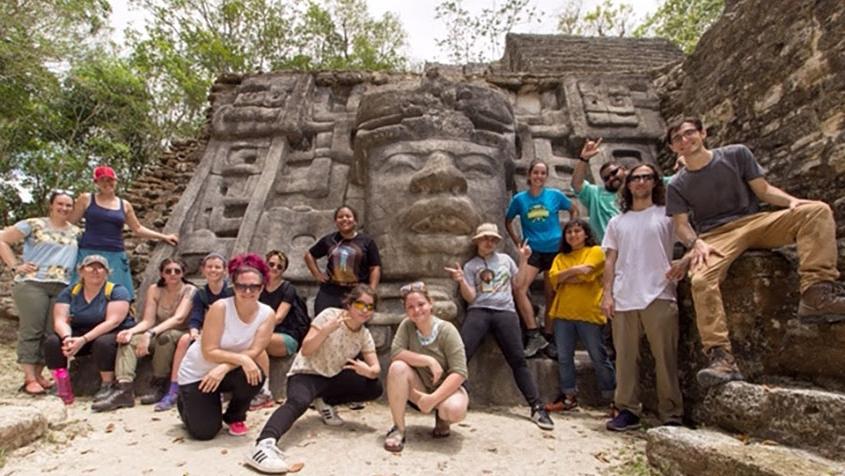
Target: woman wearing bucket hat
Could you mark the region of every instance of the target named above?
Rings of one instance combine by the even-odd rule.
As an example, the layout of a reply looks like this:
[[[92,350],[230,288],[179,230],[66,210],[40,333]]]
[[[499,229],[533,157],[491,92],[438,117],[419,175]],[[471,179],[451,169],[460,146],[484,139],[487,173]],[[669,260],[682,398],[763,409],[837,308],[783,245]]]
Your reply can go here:
[[[110,277],[112,281],[125,287],[129,293],[129,301],[133,300],[135,296],[130,267],[123,240],[123,225],[128,225],[135,235],[141,238],[164,241],[174,246],[178,243],[178,237],[174,234],[163,234],[147,228],[140,223],[130,202],[120,198],[116,194],[117,177],[113,169],[108,166],[102,165],[94,168],[93,179],[97,190],[95,194],[82,193],[77,200],[70,220],[77,223],[83,216],[85,220],[85,230],[79,243],[78,263],[91,253],[103,256],[108,260],[112,273]],[[78,277],[75,273],[72,282]]]
[[[58,295],[53,310],[54,333],[48,337],[45,344],[45,354],[47,366],[53,373],[57,386],[57,394],[67,405],[74,401],[68,370],[68,359],[80,355],[93,354],[101,377],[101,387],[93,400],[98,401],[108,394],[112,386],[117,348],[116,335],[120,330],[132,327],[134,321],[129,314],[129,294],[125,287],[108,281],[110,270],[106,258],[99,255],[89,255],[82,260],[77,269],[81,281],[67,287]]]
[[[461,329],[461,337],[465,345],[467,362],[471,360],[488,332],[492,332],[498,345],[511,369],[517,385],[531,408],[531,420],[544,430],[553,430],[553,423],[543,406],[535,380],[528,370],[521,344],[519,321],[513,297],[513,288],[525,275],[532,249],[524,242],[519,250],[519,268],[510,256],[495,251],[502,238],[493,222],[479,225],[473,238],[477,254],[461,268],[459,264],[444,268],[458,284],[461,295],[468,304],[467,314]]]
[[[506,213],[506,228],[515,245],[519,247],[524,239],[530,240],[533,252],[527,264],[525,279],[520,281],[515,297],[519,312],[528,330],[528,341],[525,348],[525,356],[530,357],[549,345],[539,330],[532,305],[528,296],[528,289],[539,272],[548,272],[560,246],[562,235],[558,216],[560,211],[568,211],[571,220],[579,216],[578,209],[561,190],[545,187],[549,169],[547,164],[541,160],[534,160],[529,165],[527,173],[529,189],[518,193],[512,198]],[[547,278],[545,282],[546,310],[548,314],[553,294]],[[517,235],[512,223],[518,216],[520,220],[522,239]],[[550,332],[550,328],[547,323],[545,331]]]
[[[43,395],[54,383],[42,375],[45,362],[42,346],[52,324],[51,309],[56,297],[68,284],[76,261],[77,249],[77,239],[81,230],[68,221],[73,205],[73,199],[68,191],[55,190],[48,195],[49,213],[47,217],[31,218],[20,221],[0,232],[0,257],[14,275],[13,299],[19,314],[19,327],[17,351],[17,360],[24,372],[24,384],[20,390],[31,395]],[[24,241],[22,260],[17,260],[10,246]]]

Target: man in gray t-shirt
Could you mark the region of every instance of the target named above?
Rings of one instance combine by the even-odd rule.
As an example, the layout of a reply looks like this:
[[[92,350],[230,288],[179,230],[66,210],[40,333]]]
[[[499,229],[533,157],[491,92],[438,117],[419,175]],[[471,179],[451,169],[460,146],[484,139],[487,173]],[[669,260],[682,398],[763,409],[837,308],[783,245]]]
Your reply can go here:
[[[667,139],[673,152],[685,160],[686,168],[677,174],[669,184],[666,214],[671,216],[678,239],[691,251],[691,285],[696,314],[697,326],[710,364],[696,375],[700,385],[705,387],[743,378],[734,359],[719,286],[732,262],[747,248],[774,248],[796,243],[798,248],[801,295],[798,314],[801,319],[845,318],[845,297],[836,296],[833,282],[838,278],[835,224],[830,207],[823,202],[799,199],[769,184],[763,176],[763,171],[747,147],[735,145],[709,150],[704,143],[706,132],[699,118],[685,118],[667,129]],[[759,212],[759,200],[782,209],[774,212]]]

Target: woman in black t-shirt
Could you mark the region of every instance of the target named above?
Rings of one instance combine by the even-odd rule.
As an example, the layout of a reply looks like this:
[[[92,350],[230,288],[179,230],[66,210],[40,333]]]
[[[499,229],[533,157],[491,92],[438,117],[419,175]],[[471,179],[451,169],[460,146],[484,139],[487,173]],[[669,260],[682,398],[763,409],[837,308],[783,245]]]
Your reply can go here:
[[[330,307],[343,308],[343,297],[351,288],[360,283],[367,284],[373,289],[377,288],[381,273],[380,257],[377,245],[371,238],[357,231],[357,213],[350,206],[344,205],[336,209],[334,216],[336,226],[338,231],[327,235],[318,240],[305,254],[304,258],[309,271],[321,283],[314,305],[314,315],[318,315],[324,309]],[[320,271],[317,265],[317,258],[327,257],[326,272]]]

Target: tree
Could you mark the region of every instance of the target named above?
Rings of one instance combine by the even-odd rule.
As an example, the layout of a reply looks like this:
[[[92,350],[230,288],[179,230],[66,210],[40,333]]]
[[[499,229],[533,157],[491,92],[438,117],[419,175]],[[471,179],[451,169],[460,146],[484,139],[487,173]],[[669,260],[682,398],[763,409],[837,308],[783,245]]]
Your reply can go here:
[[[505,0],[500,4],[494,2],[491,7],[482,9],[478,15],[473,15],[463,6],[463,0],[444,0],[435,7],[435,19],[445,22],[447,32],[445,37],[436,40],[437,46],[445,50],[449,60],[457,64],[490,61],[501,58],[505,37],[515,26],[539,21],[538,12],[531,0]]]
[[[724,7],[724,0],[699,0],[694,2],[686,0],[666,0],[655,13],[649,16],[634,32],[636,37],[653,36],[667,38],[679,45],[685,53],[691,54],[697,44],[700,37],[719,17]]]
[[[389,12],[377,20],[369,14],[364,0],[327,0],[322,3],[311,1],[255,0],[135,0],[135,4],[149,11],[152,17],[146,27],[145,36],[131,31],[128,38],[133,52],[133,62],[148,79],[160,127],[165,137],[194,135],[204,119],[208,91],[215,78],[224,73],[245,73],[283,69],[358,69],[395,70],[405,66],[403,51],[406,35],[397,17]]]
[[[605,0],[593,9],[582,13],[582,0],[570,0],[565,6],[558,18],[558,31],[565,34],[588,36],[615,36],[622,37],[630,33],[634,25],[633,8],[630,4],[624,3],[614,4],[612,0]]]

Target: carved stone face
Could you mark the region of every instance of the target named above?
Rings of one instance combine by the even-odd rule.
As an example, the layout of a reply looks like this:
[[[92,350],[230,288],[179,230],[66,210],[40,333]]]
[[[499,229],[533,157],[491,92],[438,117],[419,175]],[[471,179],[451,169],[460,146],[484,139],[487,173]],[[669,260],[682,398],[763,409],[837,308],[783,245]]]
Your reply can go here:
[[[505,160],[499,149],[466,141],[433,139],[395,143],[378,147],[370,151],[366,176],[366,201],[367,231],[379,242],[385,276],[415,278],[423,276],[442,277],[444,265],[451,265],[465,257],[471,246],[471,234],[479,224],[485,221],[500,221],[506,207]]]

